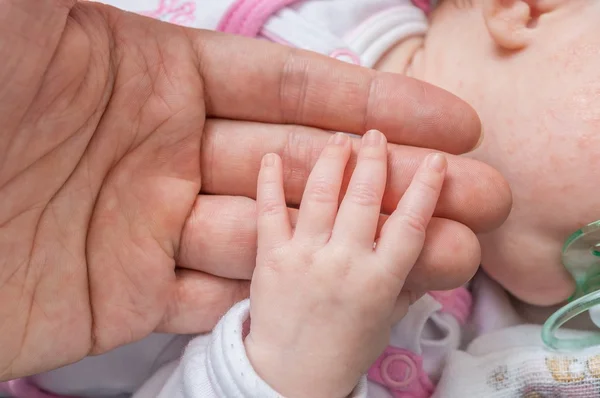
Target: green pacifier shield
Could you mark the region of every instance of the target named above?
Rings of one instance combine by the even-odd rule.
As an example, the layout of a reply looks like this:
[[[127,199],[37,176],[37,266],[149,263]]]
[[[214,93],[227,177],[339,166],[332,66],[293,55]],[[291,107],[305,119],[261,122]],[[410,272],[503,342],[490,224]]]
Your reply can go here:
[[[571,298],[569,303],[554,313],[545,323],[542,332],[542,339],[547,346],[554,349],[579,349],[600,344],[600,333],[592,334],[584,338],[574,339],[562,339],[555,336],[556,331],[565,323],[576,316],[586,311],[590,311],[590,318],[600,329],[600,221],[596,221],[577,231],[568,238],[562,250],[562,261],[564,265],[576,281],[576,292]]]

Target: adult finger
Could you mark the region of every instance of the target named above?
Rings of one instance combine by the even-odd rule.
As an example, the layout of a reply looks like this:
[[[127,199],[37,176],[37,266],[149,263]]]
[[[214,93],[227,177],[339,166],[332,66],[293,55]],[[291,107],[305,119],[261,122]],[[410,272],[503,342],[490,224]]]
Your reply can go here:
[[[415,146],[431,147],[450,153],[464,153],[474,148],[481,138],[481,123],[477,114],[466,102],[440,88],[402,75],[379,72],[353,65],[319,54],[273,43],[205,30],[184,28],[133,14],[126,14],[128,25],[137,25],[160,32],[162,37],[181,37],[183,31],[190,44],[190,57],[196,64],[204,85],[205,110],[208,116],[246,121],[305,125],[331,130],[362,134],[371,129],[385,131],[390,141]],[[124,15],[122,11],[107,6],[84,2],[87,7],[101,8],[105,14],[109,24],[122,23]]]
[[[256,262],[256,204],[254,200],[244,197],[199,195],[183,230],[177,261],[178,266],[232,279],[250,279]],[[405,284],[405,288],[415,291],[444,290],[458,287],[472,276],[480,262],[480,250],[477,238],[471,230],[462,224],[447,219],[433,218],[428,227],[424,247]],[[295,225],[298,210],[291,207],[288,211],[291,224]],[[380,216],[379,227],[383,225],[388,216]]]
[[[418,300],[417,294],[410,291],[403,291],[398,295],[391,317],[391,321],[390,325],[394,325],[403,319],[407,315],[410,305],[411,305]]]
[[[200,70],[204,82],[208,116],[221,118],[287,124],[296,124],[359,134],[375,129],[385,132],[389,141],[414,146],[431,147],[450,153],[464,153],[474,148],[481,137],[480,119],[472,108],[457,97],[439,88],[401,75],[378,72],[339,61],[314,53],[302,51],[271,43],[205,31],[188,30],[197,50]]]
[[[448,290],[456,288],[462,285],[472,278],[481,263],[481,252],[479,242],[476,235],[465,226],[450,220],[439,218],[432,218],[427,229],[424,247],[415,265],[409,274],[404,285],[405,290],[417,292],[424,292],[434,290]]]
[[[212,329],[231,306],[249,296],[250,281],[229,279],[195,271],[177,269],[177,277],[165,314],[156,331],[160,332],[184,334],[208,332]]]
[[[256,189],[255,184],[262,155],[271,152],[278,153],[283,159],[285,189],[288,205],[292,207],[300,203],[308,176],[331,134],[318,129],[304,127],[249,123],[213,119],[207,122],[202,144],[202,192],[213,194],[255,197]],[[503,223],[509,213],[512,204],[510,188],[502,176],[494,169],[482,163],[468,158],[448,155],[448,173],[434,216],[455,220],[466,225],[477,233],[491,230]],[[390,214],[407,188],[420,163],[431,150],[406,146],[388,145],[388,181],[382,205],[385,213]],[[346,169],[345,187],[354,168],[360,140],[353,138],[353,154]]]

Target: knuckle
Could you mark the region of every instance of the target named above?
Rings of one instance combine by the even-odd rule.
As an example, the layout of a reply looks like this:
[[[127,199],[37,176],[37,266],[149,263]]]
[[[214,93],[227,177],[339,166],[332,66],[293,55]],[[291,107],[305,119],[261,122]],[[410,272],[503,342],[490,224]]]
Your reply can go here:
[[[420,190],[428,196],[432,196],[437,195],[439,188],[439,181],[436,179],[429,176],[422,176],[418,181],[418,186]]]
[[[350,263],[353,258],[356,255],[352,248],[345,244],[341,243],[335,243],[337,244],[332,244],[330,250],[331,256],[334,260],[336,264],[346,264]]]
[[[408,211],[401,216],[401,224],[413,235],[425,238],[427,227],[427,221],[424,217],[413,211]]]
[[[354,203],[359,205],[368,206],[379,206],[381,199],[381,190],[374,183],[365,181],[363,182],[359,182],[352,184],[352,185],[346,196]]]
[[[283,149],[280,154],[283,166],[283,180],[287,191],[291,196],[300,197],[302,194],[302,190],[309,176],[311,168],[315,163],[321,150],[318,146],[313,137],[300,127],[296,126],[289,126],[287,132],[287,137]]]
[[[309,62],[297,49],[289,48],[288,52],[281,71],[279,87],[280,85],[279,99],[282,118],[285,123],[300,124],[304,116],[304,106],[306,102],[308,79]]]
[[[261,201],[259,210],[260,214],[268,216],[271,215],[277,215],[281,214],[285,211],[287,211],[287,208],[285,204],[273,198],[266,198],[262,201]]]
[[[285,263],[288,256],[288,250],[283,246],[281,247],[274,247],[260,255],[262,253],[259,253],[260,262],[263,266],[273,270],[278,270],[281,265]]]
[[[320,176],[313,181],[307,191],[307,199],[317,202],[322,203],[328,203],[337,202],[339,193],[337,191],[334,185],[324,176]]]
[[[335,279],[339,280],[343,280],[347,279],[353,268],[352,266],[353,260],[351,253],[352,251],[351,249],[343,245],[336,245],[331,248],[330,256],[331,262],[331,266],[327,268],[334,274]]]
[[[371,122],[370,116],[374,114],[372,112],[377,105],[377,102],[378,94],[382,88],[381,80],[380,75],[371,74],[369,77],[367,93],[366,95],[361,95],[360,99],[365,102],[362,108],[363,112],[362,123],[362,127],[361,131],[368,131],[372,121]]]

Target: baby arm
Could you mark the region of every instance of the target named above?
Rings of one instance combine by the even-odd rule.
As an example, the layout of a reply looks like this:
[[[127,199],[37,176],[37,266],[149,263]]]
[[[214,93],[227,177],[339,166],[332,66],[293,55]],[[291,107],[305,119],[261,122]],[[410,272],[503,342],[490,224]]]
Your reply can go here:
[[[264,158],[258,180],[258,245],[257,264],[252,280],[250,302],[239,303],[224,317],[208,340],[194,340],[161,389],[164,397],[220,397],[241,396],[264,397],[274,396],[324,398],[366,395],[365,373],[388,345],[392,326],[405,315],[411,302],[411,294],[401,291],[405,279],[421,252],[427,226],[438,200],[446,170],[446,159],[438,154],[429,156],[419,169],[395,211],[388,219],[377,236],[378,222],[387,173],[387,144],[384,135],[373,130],[363,137],[356,166],[341,204],[339,199],[346,167],[352,152],[351,139],[343,134],[334,135],[324,149],[308,180],[295,229],[291,224],[286,210],[281,162],[278,156],[271,154]],[[249,328],[248,334],[244,334],[244,324]]]

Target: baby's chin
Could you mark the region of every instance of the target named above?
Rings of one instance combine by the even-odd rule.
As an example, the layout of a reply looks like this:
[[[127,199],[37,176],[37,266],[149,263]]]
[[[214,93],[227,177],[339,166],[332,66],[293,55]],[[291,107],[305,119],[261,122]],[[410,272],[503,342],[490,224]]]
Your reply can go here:
[[[575,286],[573,280],[560,261],[560,243],[543,245],[536,244],[527,236],[505,238],[502,231],[496,231],[500,233],[493,233],[480,237],[482,249],[482,267],[490,277],[496,281],[513,296],[519,300],[528,304],[539,306],[550,306],[562,303],[573,294]]]

